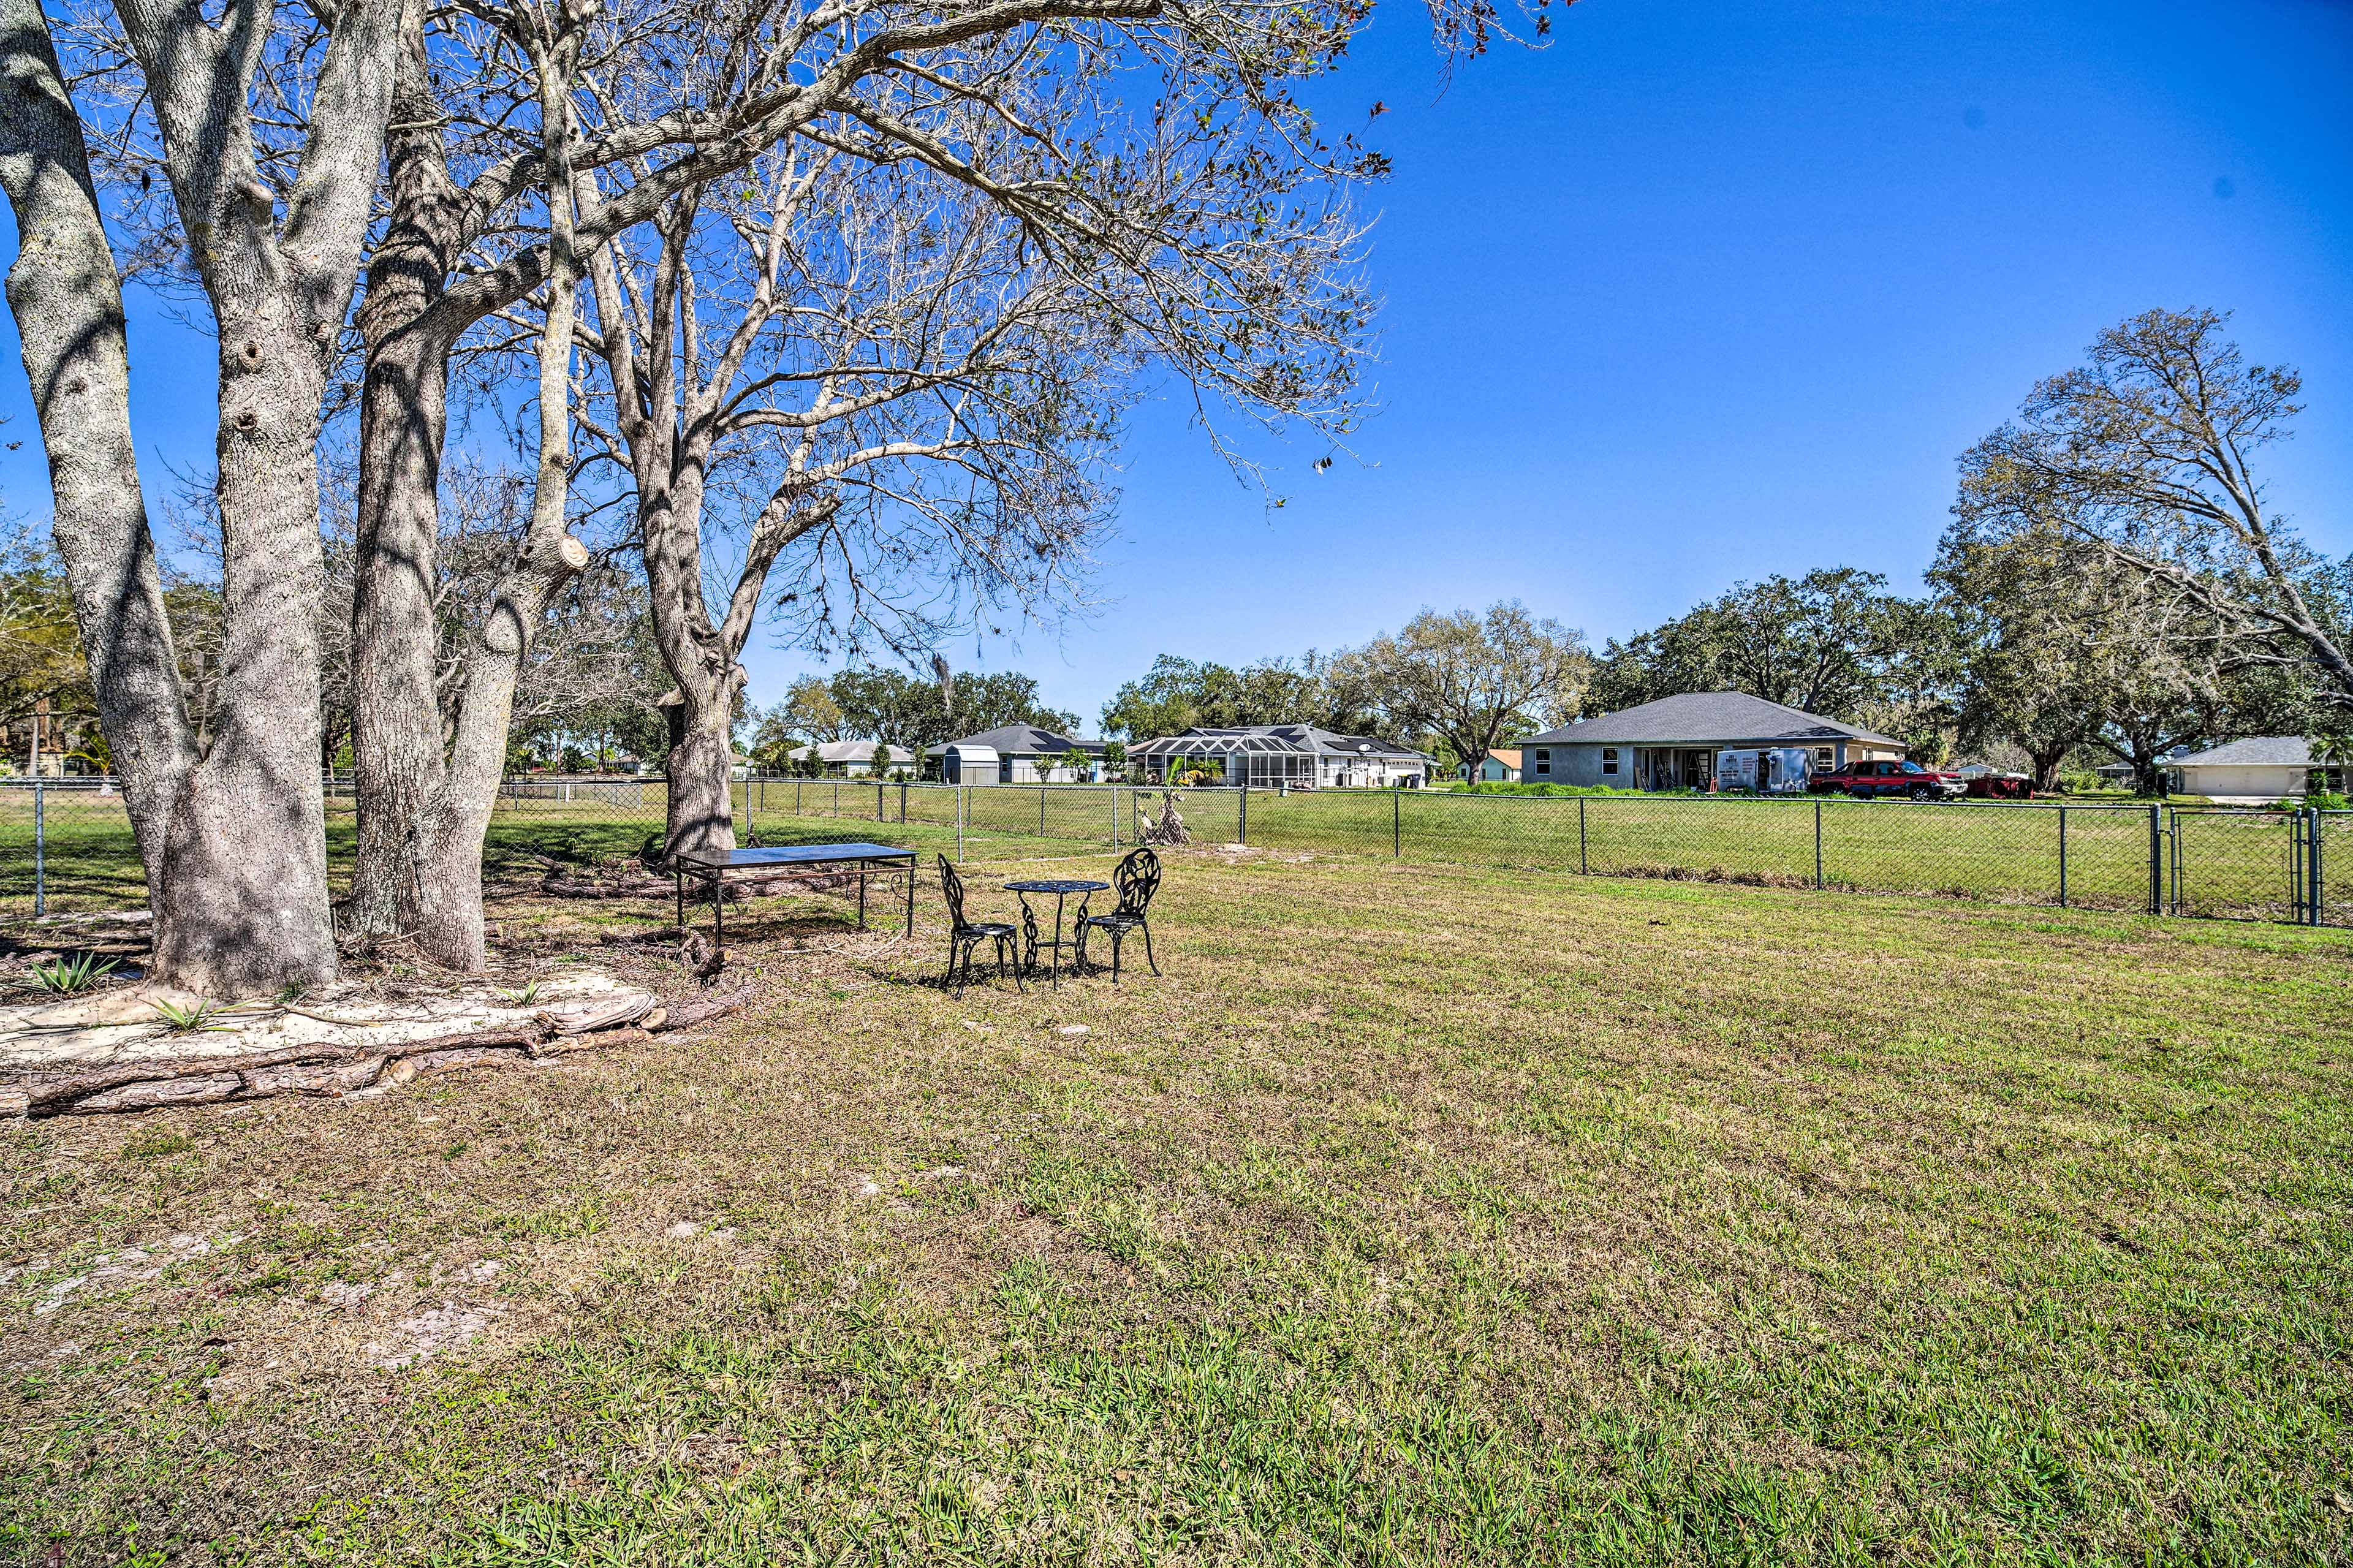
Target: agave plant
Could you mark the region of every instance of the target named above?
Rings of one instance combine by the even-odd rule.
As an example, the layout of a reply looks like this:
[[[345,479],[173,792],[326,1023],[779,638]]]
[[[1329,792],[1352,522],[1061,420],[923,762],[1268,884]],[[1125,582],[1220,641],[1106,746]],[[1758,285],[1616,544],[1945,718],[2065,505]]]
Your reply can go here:
[[[163,1000],[157,1000],[150,1004],[172,1034],[225,1031],[227,1026],[215,1021],[225,1010],[213,1002],[201,1000],[184,1005]]]
[[[45,990],[56,994],[73,994],[90,989],[116,968],[117,960],[100,958],[96,953],[84,952],[67,956],[61,956],[46,964],[37,965],[32,971],[33,979]]]

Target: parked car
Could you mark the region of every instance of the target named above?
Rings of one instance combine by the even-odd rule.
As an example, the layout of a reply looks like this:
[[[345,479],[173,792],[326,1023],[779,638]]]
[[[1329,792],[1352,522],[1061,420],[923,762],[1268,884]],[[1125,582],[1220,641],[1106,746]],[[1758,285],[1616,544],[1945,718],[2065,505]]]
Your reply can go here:
[[[1957,773],[1934,771],[1909,761],[1870,760],[1852,763],[1841,770],[1812,773],[1808,784],[1810,793],[1843,793],[1861,798],[1900,796],[1922,801],[1956,799],[1965,792],[1966,784]]]
[[[1967,796],[1975,799],[2007,800],[2027,800],[2032,797],[2031,779],[2024,773],[1984,772],[1967,776]]]

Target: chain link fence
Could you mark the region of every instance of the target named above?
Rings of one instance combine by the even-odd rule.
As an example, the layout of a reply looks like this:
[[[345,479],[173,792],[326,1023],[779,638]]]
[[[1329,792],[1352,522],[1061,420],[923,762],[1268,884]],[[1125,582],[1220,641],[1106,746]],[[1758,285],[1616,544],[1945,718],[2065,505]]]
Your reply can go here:
[[[2353,813],[2120,803],[1916,803],[1824,797],[1526,796],[1389,790],[1276,792],[1203,788],[1177,792],[1177,807],[1194,841],[1268,849],[1875,893],[1912,893],[2190,916],[2353,926]],[[737,831],[747,843],[878,837],[962,860],[996,860],[1124,850],[1162,809],[1162,791],[1130,785],[953,785],[855,779],[752,778],[734,784]],[[119,791],[102,779],[0,782],[0,918],[133,907],[144,901],[143,879]],[[661,779],[530,779],[502,785],[485,852],[491,875],[534,871],[543,858],[581,861],[634,853],[661,830],[667,795]],[[355,835],[349,780],[328,781],[330,865],[347,869]],[[2332,853],[2347,860],[2332,878]]]

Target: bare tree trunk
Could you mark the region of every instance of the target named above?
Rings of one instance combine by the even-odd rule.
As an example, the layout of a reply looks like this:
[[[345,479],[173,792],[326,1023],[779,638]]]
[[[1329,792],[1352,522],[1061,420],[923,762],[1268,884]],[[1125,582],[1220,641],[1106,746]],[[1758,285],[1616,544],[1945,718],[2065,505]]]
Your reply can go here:
[[[666,666],[678,685],[663,699],[670,725],[664,861],[682,853],[721,857],[735,848],[732,807],[733,703],[746,676],[721,633],[711,625],[702,589],[700,536],[702,515],[700,476],[691,472],[682,483],[657,483],[641,490],[640,525],[654,631]]]
[[[531,534],[469,657],[452,740],[446,737],[438,679],[438,491],[446,431],[449,325],[427,314],[443,294],[464,226],[464,198],[448,176],[438,106],[432,93],[420,23],[411,22],[404,46],[391,149],[393,221],[370,268],[370,292],[360,316],[369,360],[363,390],[359,561],[353,608],[353,741],[361,847],[345,921],[353,930],[407,932],[437,962],[471,971],[486,960],[480,877],[482,849],[503,766],[516,679],[548,597],[588,562],[586,548],[563,532],[568,482],[568,366],[576,267],[570,255],[570,208],[561,203],[550,318],[541,356],[555,362],[542,378],[543,449],[553,418],[553,458],[544,450]],[[552,191],[567,187],[570,175],[560,133],[551,136]],[[564,87],[550,74],[559,111]]]
[[[479,968],[486,959],[480,872],[485,838],[502,772],[517,681],[550,597],[589,563],[589,551],[566,531],[570,468],[570,372],[580,277],[573,243],[575,213],[568,94],[573,52],[565,40],[533,38],[547,178],[550,264],[548,303],[539,342],[540,458],[531,521],[521,551],[498,584],[495,598],[470,652],[445,781],[418,843],[423,868],[414,884],[427,890],[406,918],[427,952],[454,967]]]
[[[331,982],[338,971],[327,889],[322,783],[318,764],[320,651],[316,611],[324,591],[314,458],[322,383],[314,345],[289,321],[264,320],[225,342],[218,491],[223,515],[244,545],[225,553],[224,605],[228,621],[219,727],[175,805],[165,840],[163,872],[174,915],[158,922],[154,948],[156,968],[185,989],[238,997]]]
[[[2031,789],[2038,794],[2050,794],[2055,789],[2060,767],[2075,742],[2071,739],[2058,742],[2022,740],[2019,742],[2028,756],[2031,771]]]
[[[358,852],[344,921],[348,930],[380,934],[415,929],[423,910],[450,907],[452,889],[425,885],[444,836],[436,816],[447,775],[438,682],[438,493],[447,424],[448,335],[424,318],[444,291],[462,233],[463,198],[448,175],[440,109],[429,79],[421,17],[405,18],[386,151],[391,215],[370,262],[367,292],[358,315],[365,359],[362,393],[359,494],[352,640],[352,696]]]
[[[167,816],[196,756],[179,679],[176,657],[138,475],[129,415],[129,372],[121,288],[100,217],[81,133],[37,0],[1,0],[0,174],[16,219],[20,247],[6,283],[50,469],[57,542],[65,562],[81,643],[143,865],[158,865]],[[150,879],[149,902],[160,924],[167,916],[160,881]]]
[[[344,919],[347,929],[379,933],[405,930],[422,899],[417,879],[418,837],[446,779],[443,727],[436,679],[438,643],[434,602],[438,575],[438,493],[445,421],[446,351],[419,332],[399,331],[379,339],[378,291],[373,285],[361,326],[371,341],[362,397],[358,554],[353,606],[352,677],[358,857]]]
[[[733,750],[731,715],[726,705],[686,704],[671,710],[678,713],[667,769],[669,798],[664,851],[665,861],[684,853],[702,857],[723,857],[736,847],[732,811]]]
[[[329,351],[349,302],[382,153],[403,0],[354,0],[332,15],[310,108],[310,131],[282,217],[258,171],[248,105],[269,17],[263,0],[234,0],[217,28],[195,8],[131,0],[117,9],[151,91],[169,180],[213,313],[220,354],[216,492],[223,525],[225,629],[217,721],[207,751],[188,777],[168,823],[160,869],[174,917],[159,921],[153,952],[158,972],[190,988],[237,996],[331,981],[338,967],[328,903],[320,747],[322,652],[318,619],[325,586],[316,452]]]
[[[662,700],[671,725],[664,862],[682,853],[719,857],[735,847],[732,819],[733,728],[736,700],[747,678],[739,657],[750,633],[767,574],[784,545],[834,513],[839,498],[822,497],[804,505],[797,486],[779,490],[754,524],[734,594],[722,624],[712,626],[701,582],[701,448],[689,442],[683,480],[641,489],[640,527],[656,640],[677,687]]]
[[[2161,794],[2163,783],[2159,760],[2168,742],[2161,736],[2142,732],[2126,731],[2122,746],[2110,748],[2119,753],[2119,760],[2131,765],[2136,793],[2145,795]]]
[[[228,620],[221,727],[201,758],[188,727],[129,436],[127,370],[120,288],[100,220],[79,126],[37,5],[8,0],[6,114],[0,159],[25,244],[8,283],[52,464],[58,539],[149,881],[154,921],[153,973],[180,987],[243,996],[333,978],[337,961],[328,918],[319,745],[317,605],[323,584],[313,456],[322,383],[320,345],[284,288],[216,300],[221,356],[219,497],[228,532],[223,594]]]

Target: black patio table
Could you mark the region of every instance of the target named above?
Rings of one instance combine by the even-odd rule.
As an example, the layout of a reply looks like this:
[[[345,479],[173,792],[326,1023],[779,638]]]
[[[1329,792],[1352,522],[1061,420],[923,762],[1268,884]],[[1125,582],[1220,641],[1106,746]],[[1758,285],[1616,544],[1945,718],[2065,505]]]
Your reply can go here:
[[[692,877],[711,888],[714,915],[713,946],[716,950],[723,942],[723,880],[730,872],[792,868],[816,874],[856,876],[859,879],[859,927],[867,929],[868,884],[875,876],[905,876],[905,932],[912,938],[918,852],[873,843],[837,843],[734,849],[723,858],[681,854],[674,866],[679,925],[684,926],[684,881]]]
[[[1042,948],[1051,951],[1051,984],[1058,991],[1060,952],[1066,948],[1075,949],[1077,942],[1062,937],[1065,901],[1070,895],[1082,895],[1079,916],[1083,921],[1092,893],[1110,889],[1107,882],[1082,879],[1031,879],[1004,883],[1005,889],[1017,892],[1022,905],[1025,950],[1024,968],[1034,974],[1037,952]],[[1039,927],[1028,896],[1034,893],[1042,896],[1050,893],[1057,899],[1052,941],[1040,942]]]

